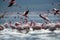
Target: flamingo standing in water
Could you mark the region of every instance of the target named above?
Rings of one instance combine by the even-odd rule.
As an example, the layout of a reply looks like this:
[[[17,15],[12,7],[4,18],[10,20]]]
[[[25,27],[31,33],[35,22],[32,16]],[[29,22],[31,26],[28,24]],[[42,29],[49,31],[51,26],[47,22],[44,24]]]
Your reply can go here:
[[[16,29],[15,25],[11,23],[13,22],[10,21],[9,23],[11,28],[13,29],[11,30]]]
[[[37,26],[35,23],[35,26],[32,26],[33,31],[36,30],[41,30],[41,25]]]
[[[43,29],[48,29],[53,32],[55,30],[56,30],[55,24],[52,24],[50,20],[47,18],[49,17],[43,16],[40,14],[39,16],[48,22],[47,23],[46,25],[42,24]],[[44,26],[43,27],[43,25],[44,25]]]
[[[60,22],[57,22],[55,26],[56,28],[60,29]]]
[[[30,29],[34,31],[35,30],[41,30],[41,24],[39,23],[35,23],[35,22],[31,20],[31,22],[29,24],[30,27],[28,28],[32,28]]]
[[[4,28],[1,24],[0,27],[0,31],[4,30]]]
[[[4,26],[6,28],[10,28],[8,26],[10,25],[7,23],[5,23]]]
[[[49,27],[46,29],[50,29],[48,30],[50,31],[54,32],[52,31],[56,30],[55,23],[50,23],[45,25],[47,26],[45,27]]]
[[[17,32],[24,33],[24,32],[21,31],[25,31],[25,33],[27,33],[29,32],[29,26],[27,22],[24,26],[22,24],[17,22],[16,24],[15,22],[16,29],[19,31]]]

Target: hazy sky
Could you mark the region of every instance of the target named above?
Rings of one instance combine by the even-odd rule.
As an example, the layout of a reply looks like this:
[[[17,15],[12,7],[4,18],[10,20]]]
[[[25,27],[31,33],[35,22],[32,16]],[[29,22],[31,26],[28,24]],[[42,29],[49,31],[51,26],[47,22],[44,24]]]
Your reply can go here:
[[[18,12],[27,10],[27,8],[31,11],[44,11],[54,8],[59,8],[60,10],[60,6],[52,5],[51,6],[52,3],[56,4],[60,3],[60,0],[16,0],[16,4],[18,4],[18,6],[13,6],[8,9],[8,12]],[[7,0],[4,2],[1,0],[0,1],[0,12],[2,12],[6,10],[7,10],[7,8],[9,4],[9,0]],[[21,8],[18,7],[21,6]]]

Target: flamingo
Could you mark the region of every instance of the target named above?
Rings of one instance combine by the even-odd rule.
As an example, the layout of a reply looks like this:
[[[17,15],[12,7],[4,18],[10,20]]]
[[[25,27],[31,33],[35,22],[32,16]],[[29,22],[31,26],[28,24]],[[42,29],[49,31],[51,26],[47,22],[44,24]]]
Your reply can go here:
[[[55,32],[53,31],[57,29],[55,28],[60,28],[60,23],[55,24],[57,23],[50,23],[46,24],[45,22],[45,24],[43,23],[44,24],[40,23],[33,24],[35,23],[29,23],[25,24],[22,26],[23,25],[19,26],[18,25],[20,25],[18,22],[17,27],[16,29],[21,33],[24,33],[21,31],[26,31],[26,33],[28,33],[31,27],[32,28],[34,32],[34,30],[39,30],[43,29],[47,30],[48,29],[50,31]],[[42,28],[42,26],[43,26],[43,27]]]
[[[4,30],[4,28],[1,24],[0,27],[0,31]]]
[[[22,16],[26,17],[24,18],[24,22],[22,23],[27,23],[29,21],[27,19],[29,11],[28,9],[27,12],[26,10]]]
[[[15,0],[11,0],[9,5],[7,6],[10,7],[15,3]]]
[[[60,28],[60,22],[57,22],[55,26],[56,28]]]
[[[43,16],[40,14],[39,16],[43,19],[47,21],[46,23],[50,23],[51,22],[47,16]]]
[[[16,28],[20,33],[24,33],[21,31],[25,31],[25,33],[28,33],[30,28],[29,27],[28,23],[23,26],[21,26],[23,25],[19,23],[15,23],[16,27]]]
[[[54,15],[59,14],[60,14],[60,10],[55,8],[52,9],[54,13]]]
[[[3,0],[3,2],[5,1],[7,0]]]
[[[5,28],[8,28],[8,25],[10,24],[6,23],[4,25]]]
[[[36,23],[32,21],[29,23],[30,29],[31,27],[33,31],[36,30],[40,30],[41,29],[41,25],[39,23],[39,25]]]
[[[26,11],[25,11],[23,15],[24,17],[28,17],[27,14],[28,16],[29,10],[28,10]]]
[[[23,23],[27,23],[28,22],[27,18],[28,16],[29,10],[28,10],[24,12],[25,13],[21,15],[21,14],[19,15],[26,17],[23,19],[21,16],[20,21],[25,20],[23,22]],[[19,14],[18,12],[17,14]]]
[[[45,25],[47,26],[45,27],[49,27],[46,29],[50,29],[48,30],[50,31],[54,32],[52,31],[56,30],[55,23],[50,23]]]

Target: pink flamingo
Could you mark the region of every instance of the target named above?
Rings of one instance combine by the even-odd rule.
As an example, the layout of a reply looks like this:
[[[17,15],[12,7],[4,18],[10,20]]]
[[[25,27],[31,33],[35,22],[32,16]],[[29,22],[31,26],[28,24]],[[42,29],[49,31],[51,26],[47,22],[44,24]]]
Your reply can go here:
[[[11,21],[9,23],[11,28],[14,29],[16,29],[15,25],[13,25]]]
[[[6,23],[4,25],[5,28],[8,28],[8,25],[10,24]]]
[[[53,9],[54,15],[59,14],[60,14],[60,10],[59,10],[55,8]]]
[[[47,16],[43,16],[40,14],[39,16],[43,19],[47,21],[46,23],[51,23],[51,22]]]
[[[7,6],[10,7],[15,3],[15,0],[11,0],[9,5]]]
[[[4,30],[4,28],[1,24],[0,27],[0,31]]]
[[[23,15],[24,17],[28,17],[27,14],[28,16],[29,10],[28,10],[26,11],[25,11]]]

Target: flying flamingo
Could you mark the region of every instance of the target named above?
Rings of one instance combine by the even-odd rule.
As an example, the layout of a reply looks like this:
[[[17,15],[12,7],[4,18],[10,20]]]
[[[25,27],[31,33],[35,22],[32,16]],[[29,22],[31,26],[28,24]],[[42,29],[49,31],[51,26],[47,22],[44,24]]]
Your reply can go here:
[[[50,23],[50,21],[48,17],[40,14],[39,16],[43,19],[47,21],[46,23]]]
[[[27,14],[28,16],[29,10],[28,10],[26,11],[25,11],[23,15],[24,17],[28,17]]]
[[[10,7],[15,3],[15,0],[11,0],[9,5],[7,6]]]
[[[60,14],[60,10],[55,8],[53,9],[52,9],[54,13],[54,15],[59,14]]]

